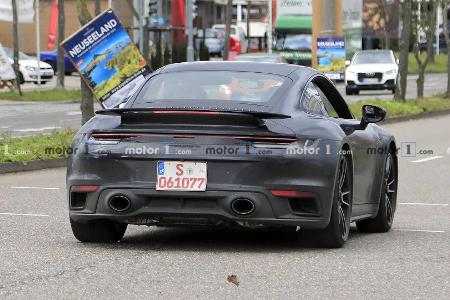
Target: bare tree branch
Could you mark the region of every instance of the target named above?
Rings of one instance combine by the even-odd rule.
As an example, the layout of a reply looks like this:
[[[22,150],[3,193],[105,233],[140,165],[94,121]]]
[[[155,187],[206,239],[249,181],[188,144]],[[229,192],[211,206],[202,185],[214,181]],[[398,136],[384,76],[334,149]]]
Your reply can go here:
[[[81,81],[81,103],[80,107],[82,114],[82,121],[81,119],[82,124],[86,123],[90,118],[94,116],[93,96],[92,92],[83,79]],[[78,18],[81,25],[82,26],[88,23],[92,18],[88,10],[86,0],[77,0],[77,8]]]

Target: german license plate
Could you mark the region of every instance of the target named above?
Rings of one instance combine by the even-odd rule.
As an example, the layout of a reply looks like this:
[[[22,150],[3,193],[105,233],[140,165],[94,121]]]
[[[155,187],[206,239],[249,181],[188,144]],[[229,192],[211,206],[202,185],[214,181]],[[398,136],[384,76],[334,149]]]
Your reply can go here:
[[[380,81],[376,78],[366,78],[362,81],[365,83],[374,84],[374,83],[378,83]]]
[[[170,161],[158,161],[157,166],[157,177],[156,190],[185,191],[205,191],[207,182],[207,163],[205,162]]]

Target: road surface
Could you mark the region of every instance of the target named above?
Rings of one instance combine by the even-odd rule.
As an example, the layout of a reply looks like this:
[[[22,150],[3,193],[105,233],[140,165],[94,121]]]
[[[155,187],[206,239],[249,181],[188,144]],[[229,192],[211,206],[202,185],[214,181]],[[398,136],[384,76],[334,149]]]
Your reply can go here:
[[[322,298],[345,299],[450,299],[450,197],[450,154],[450,132],[448,128],[450,116],[386,125],[396,136],[398,142],[416,142],[416,152],[424,150],[430,154],[400,158],[399,203],[392,232],[382,234],[360,234],[354,228],[345,248],[332,250],[311,248],[296,245],[292,234],[269,231],[194,229],[167,229],[130,226],[122,243],[109,245],[79,243],[72,236],[68,220],[65,185],[65,169],[55,169],[0,176],[0,298],[126,298],[166,299],[170,298],[245,299],[318,299]],[[240,285],[236,286],[227,282],[228,275],[236,275]]]
[[[48,133],[55,130],[60,130],[64,128],[71,128],[76,131],[80,126],[81,118],[79,103],[24,103],[0,101],[0,134],[8,133],[14,136],[23,136],[44,133]],[[425,91],[425,95],[429,96],[444,92],[446,85],[446,74],[428,74],[426,78]],[[392,94],[387,91],[364,91],[358,96],[345,96],[345,88],[342,83],[337,85],[339,90],[348,102],[359,101],[357,100],[378,98],[388,100],[393,98]],[[412,98],[416,97],[416,86],[415,81],[416,75],[410,75],[408,82],[408,98]],[[68,76],[68,86],[79,86],[79,77],[73,76]],[[35,88],[35,84],[24,84]],[[50,82],[46,87],[51,86]],[[98,104],[96,107],[101,108]]]

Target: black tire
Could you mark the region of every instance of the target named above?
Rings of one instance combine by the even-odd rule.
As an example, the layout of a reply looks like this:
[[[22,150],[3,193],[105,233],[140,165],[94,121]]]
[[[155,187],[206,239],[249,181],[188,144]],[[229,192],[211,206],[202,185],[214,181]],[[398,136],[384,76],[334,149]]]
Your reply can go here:
[[[361,92],[357,89],[356,89],[353,91],[354,95],[359,95],[360,93]]]
[[[345,243],[349,237],[352,208],[352,182],[353,182],[350,156],[344,156],[344,155],[339,158],[339,168],[336,180],[333,201],[331,209],[331,214],[330,221],[326,228],[318,231],[299,231],[299,238],[302,239],[301,243],[312,243],[316,246],[330,248],[341,248]]]
[[[94,221],[87,223],[81,223],[70,219],[71,228],[75,238],[81,242],[94,243],[114,243],[119,241],[122,239],[127,228],[127,224],[123,223],[116,223],[111,221],[105,220],[100,220]]]
[[[55,62],[51,61],[45,61],[46,63],[50,65],[55,73],[57,72],[57,66]]]
[[[396,88],[395,87],[391,90],[392,94],[395,94]]]
[[[19,74],[19,82],[20,84],[24,84],[25,82],[23,75],[20,71]]]
[[[393,154],[389,153],[386,158],[385,171],[383,180],[382,191],[380,197],[378,212],[375,218],[363,220],[356,223],[357,227],[360,232],[371,233],[380,233],[387,232],[391,229],[396,209],[397,183],[397,167],[396,158]]]
[[[353,95],[353,90],[351,88],[347,87],[346,88],[346,95]]]

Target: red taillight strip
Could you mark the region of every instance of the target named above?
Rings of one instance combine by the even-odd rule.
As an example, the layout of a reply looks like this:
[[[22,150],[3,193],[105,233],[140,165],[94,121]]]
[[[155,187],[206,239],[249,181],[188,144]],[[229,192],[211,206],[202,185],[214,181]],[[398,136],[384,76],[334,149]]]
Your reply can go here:
[[[297,140],[295,139],[297,138],[289,137],[269,137],[251,136],[235,136],[237,137],[233,137],[233,138],[241,140],[254,141],[260,141],[278,143],[287,143],[287,142],[291,143]]]
[[[318,195],[317,194],[313,192],[309,192],[292,190],[272,190],[271,192],[273,196],[292,198],[306,198],[315,197]]]
[[[175,138],[194,138],[196,135],[188,134],[170,134],[148,133],[93,133],[91,136],[95,139],[117,139],[133,137],[146,136],[171,136]],[[248,141],[261,142],[284,143],[291,143],[296,141],[296,137],[274,137],[252,136],[239,136],[217,135],[205,135],[200,134],[197,136],[206,136],[222,138],[229,138]]]
[[[94,185],[84,185],[80,186],[72,186],[71,189],[72,192],[95,192],[98,188],[98,186]]]
[[[153,110],[155,111],[151,111],[151,113],[160,114],[173,114],[177,115],[181,114],[186,115],[220,115],[220,112],[206,111],[199,111],[173,110]]]

